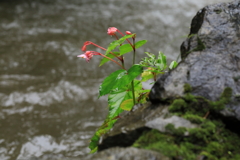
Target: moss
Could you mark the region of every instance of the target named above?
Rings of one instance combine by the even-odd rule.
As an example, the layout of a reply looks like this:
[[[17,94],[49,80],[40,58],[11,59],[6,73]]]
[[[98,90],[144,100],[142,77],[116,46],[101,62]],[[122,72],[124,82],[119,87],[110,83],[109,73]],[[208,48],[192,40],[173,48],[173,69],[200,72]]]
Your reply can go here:
[[[146,132],[135,142],[133,146],[136,147],[140,147],[146,149],[148,149],[161,152],[163,154],[168,156],[172,158],[184,157],[190,160],[194,159],[195,155],[194,154],[191,150],[189,150],[190,147],[194,147],[195,146],[189,143],[185,143],[178,145],[179,144],[175,144],[175,137],[171,136],[172,135],[167,135],[158,131],[153,129],[152,131]]]
[[[235,155],[231,158],[228,160],[240,160],[240,155],[238,154],[236,155]],[[226,158],[226,160],[227,160],[227,159]]]
[[[173,134],[171,135],[179,136],[183,136],[184,134],[187,130],[185,127],[180,127],[176,129],[173,124],[170,123],[165,126],[166,131],[170,132],[171,133]]]
[[[239,82],[238,81],[240,78],[240,76],[235,76],[237,77],[232,77],[235,82]]]
[[[215,155],[216,157],[220,157],[221,155],[224,151],[224,146],[222,145],[218,142],[212,141],[214,142],[211,142],[207,145],[206,150],[208,152],[212,155]]]
[[[175,112],[180,111],[187,107],[187,106],[186,102],[182,99],[175,99],[172,104],[169,108],[170,113],[171,112]]]
[[[198,46],[192,51],[202,51],[206,48],[204,44],[200,38],[198,36],[197,41],[198,39]]]
[[[225,88],[218,101],[209,101],[210,110],[215,111],[219,111],[224,109],[225,108],[225,104],[229,103],[231,101],[232,93],[232,89],[230,87],[226,87],[228,88]]]
[[[197,115],[191,114],[184,114],[183,117],[184,118],[192,122],[193,123],[199,124],[203,123],[205,119],[204,118]]]
[[[184,97],[176,99],[173,101],[169,108],[169,111],[178,115],[193,114],[191,115],[205,116],[207,112],[211,112],[214,113],[224,109],[226,104],[230,102],[231,102],[232,93],[232,89],[228,87],[226,88],[225,88],[218,101],[211,101],[203,97],[199,96],[195,96],[190,93],[189,92],[184,95]]]
[[[200,153],[201,156],[208,157],[205,159],[210,160],[219,160],[216,156],[212,155],[209,153],[205,151],[204,151]]]
[[[186,83],[184,85],[184,93],[192,92],[192,88],[190,84]]]
[[[232,93],[232,88],[228,87],[226,87],[220,97],[220,100],[224,102],[222,103],[229,103],[231,101]]]
[[[185,93],[184,99],[185,101],[190,102],[197,102],[197,100],[196,96],[192,95],[191,93],[187,93],[186,95]]]
[[[144,133],[134,144],[133,146],[156,151],[160,152],[165,155],[171,158],[176,159],[192,160],[202,156],[206,157],[208,159],[215,160],[219,160],[230,159],[234,160],[240,157],[240,152],[239,154],[240,146],[240,140],[239,136],[226,129],[222,122],[216,121],[205,120],[200,126],[199,128],[194,128],[188,129],[181,127],[175,128],[173,124],[168,124],[165,129],[173,132],[170,134],[162,133],[157,130],[153,129]],[[190,132],[188,136],[183,136],[186,131]]]
[[[236,95],[234,96],[236,100],[240,101],[240,95]]]
[[[199,37],[197,35],[197,43],[198,43],[197,47],[187,52],[187,54],[188,54],[192,52],[198,51],[202,51],[207,48],[206,47],[205,45]]]
[[[224,108],[227,103],[231,102],[232,92],[232,88],[225,88],[218,101],[211,101],[203,97],[199,96],[195,96],[190,93],[187,89],[184,97],[173,100],[171,105],[169,106],[169,110],[172,114],[176,114],[200,126],[196,128],[189,128],[189,129],[182,127],[177,128],[172,124],[168,124],[165,128],[167,132],[166,133],[162,133],[154,129],[150,131],[145,132],[134,144],[135,147],[138,147],[157,151],[173,159],[180,159],[189,160],[198,159],[200,156],[202,159],[215,160],[236,160],[240,159],[240,136],[229,130],[225,128],[225,124],[219,119],[216,113]]]

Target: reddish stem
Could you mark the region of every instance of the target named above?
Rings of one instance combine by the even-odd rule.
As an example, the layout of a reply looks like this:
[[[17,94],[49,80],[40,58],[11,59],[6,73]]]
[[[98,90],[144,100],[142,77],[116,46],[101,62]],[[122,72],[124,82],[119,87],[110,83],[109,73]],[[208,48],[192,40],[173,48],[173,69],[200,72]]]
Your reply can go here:
[[[127,39],[126,39],[128,42],[132,47],[133,49],[134,47],[131,42]],[[116,30],[123,36],[125,36],[120,30]]]
[[[119,57],[121,59],[119,59],[122,63],[123,67],[124,66],[124,62],[123,55]],[[114,35],[118,41],[118,39],[119,39],[117,35],[115,33]],[[121,43],[120,46],[122,45]]]
[[[101,49],[106,51],[107,49],[104,48],[90,41],[86,41],[89,43],[87,45],[91,44]],[[121,61],[123,60],[112,52],[108,52],[111,54],[116,57]],[[86,43],[86,42],[85,41],[85,43]]]
[[[126,70],[124,67],[124,66],[121,65],[121,64],[114,60],[98,52],[92,51],[92,52],[97,54],[95,55],[100,55],[112,61],[118,65],[123,69]]]

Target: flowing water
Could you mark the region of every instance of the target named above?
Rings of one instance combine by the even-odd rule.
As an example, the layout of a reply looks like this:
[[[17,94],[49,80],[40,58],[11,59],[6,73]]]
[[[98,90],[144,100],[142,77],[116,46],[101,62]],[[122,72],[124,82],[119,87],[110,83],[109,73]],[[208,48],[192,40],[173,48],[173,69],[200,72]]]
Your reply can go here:
[[[75,57],[81,53],[80,49],[84,41],[89,40],[105,47],[114,39],[106,34],[108,27],[114,26],[123,32],[127,30],[137,34],[137,40],[145,39],[149,42],[141,49],[137,51],[137,60],[141,59],[146,51],[156,54],[160,51],[164,52],[170,60],[176,59],[179,54],[179,46],[189,32],[190,23],[192,18],[200,8],[208,4],[220,2],[224,0],[203,0],[199,1],[187,0],[130,0],[126,1],[118,0],[7,0],[0,0],[0,7],[0,101],[0,160],[15,160],[23,158],[38,157],[49,155],[56,155],[66,157],[84,157],[89,151],[88,147],[89,140],[97,128],[103,121],[108,111],[106,97],[98,98],[98,88],[105,76],[119,68],[117,65],[109,63],[99,68],[100,57],[96,56],[87,64],[85,60]],[[126,58],[126,65],[130,66],[131,58]],[[98,51],[102,50],[90,46],[89,49]]]

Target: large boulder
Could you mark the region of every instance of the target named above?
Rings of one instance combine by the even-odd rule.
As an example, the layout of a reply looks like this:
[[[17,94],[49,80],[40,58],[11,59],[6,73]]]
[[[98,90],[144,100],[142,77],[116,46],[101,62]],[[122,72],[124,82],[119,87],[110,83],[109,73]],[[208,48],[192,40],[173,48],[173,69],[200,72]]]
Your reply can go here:
[[[240,105],[239,101],[240,95],[240,0],[236,0],[230,3],[221,3],[207,6],[200,10],[192,20],[191,29],[188,38],[181,44],[181,56],[182,60],[176,69],[161,77],[153,87],[150,94],[150,100],[153,102],[159,102],[163,99],[184,95],[184,85],[187,83],[192,86],[192,93],[195,95],[201,96],[214,101],[218,99],[226,87],[230,87],[232,90],[232,103],[228,104],[226,109],[221,113],[227,116],[232,116],[239,120],[240,120]]]

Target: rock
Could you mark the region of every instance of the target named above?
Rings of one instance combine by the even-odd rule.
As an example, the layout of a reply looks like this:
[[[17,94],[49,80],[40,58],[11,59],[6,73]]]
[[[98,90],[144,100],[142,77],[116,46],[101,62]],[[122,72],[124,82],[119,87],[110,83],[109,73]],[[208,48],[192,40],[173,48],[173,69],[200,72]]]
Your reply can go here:
[[[53,154],[44,154],[43,156],[39,157],[31,156],[33,157],[28,158],[24,157],[26,158],[19,158],[16,160],[81,160],[81,158],[73,157],[65,157],[61,155]]]
[[[165,127],[169,124],[174,124],[175,128],[183,127],[188,128],[194,128],[199,127],[195,124],[193,124],[189,121],[183,118],[173,115],[174,116],[166,117],[168,118],[164,117],[160,117],[150,121],[146,122],[145,125],[146,126],[150,128],[156,129],[164,133],[165,131],[166,133],[166,131]]]
[[[101,151],[112,147],[120,146],[121,147],[127,147],[132,145],[142,134],[142,133],[151,129],[156,129],[162,132],[165,132],[165,126],[169,124],[169,123],[174,124],[175,128],[182,127],[191,128],[198,127],[198,126],[183,118],[173,115],[169,114],[168,107],[168,105],[166,105],[160,104],[156,105],[149,103],[147,103],[143,105],[139,105],[137,109],[133,112],[129,112],[125,115],[120,118],[115,124],[111,131],[110,131],[102,137],[102,141],[100,143],[98,147],[100,152]]]
[[[167,157],[159,153],[160,152],[151,151],[143,149],[139,149],[132,147],[123,148],[117,147],[113,147],[115,148],[111,148],[98,153],[97,154],[88,156],[85,160],[169,160],[171,159]]]
[[[240,95],[240,0],[236,0],[229,3],[221,3],[207,6],[200,10],[192,20],[191,29],[188,38],[181,44],[181,56],[182,60],[176,69],[161,77],[153,87],[150,94],[150,100],[154,103],[162,101],[163,99],[181,96],[184,96],[184,84],[189,83],[192,87],[192,93],[195,95],[201,96],[214,101],[218,100],[225,88],[229,86],[232,90],[232,103],[228,104],[227,109],[221,112],[225,116],[230,116],[240,120],[240,103],[239,99]]]

